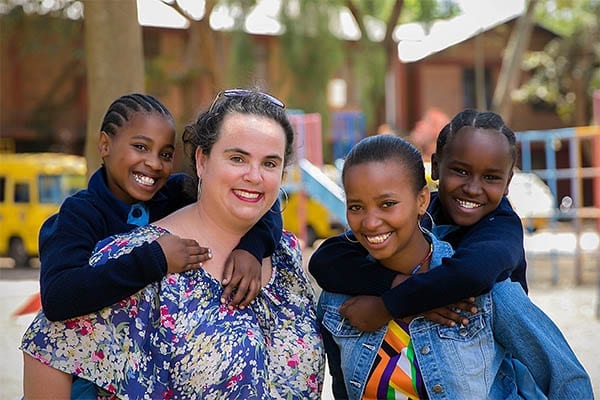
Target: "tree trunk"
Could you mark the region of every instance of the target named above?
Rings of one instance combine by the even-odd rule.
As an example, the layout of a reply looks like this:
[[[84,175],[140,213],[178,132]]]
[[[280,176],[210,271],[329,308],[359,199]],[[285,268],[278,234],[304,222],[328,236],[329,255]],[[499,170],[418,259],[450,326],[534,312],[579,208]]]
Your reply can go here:
[[[533,13],[538,0],[529,0],[525,12],[518,20],[512,32],[505,51],[503,57],[502,65],[492,102],[492,109],[502,115],[503,119],[509,123],[512,109],[511,93],[517,87],[519,78],[520,67],[522,63],[523,56],[528,47],[533,27]]]
[[[396,0],[389,18],[386,23],[386,33],[383,42],[386,53],[386,78],[385,83],[389,83],[390,87],[386,85],[384,99],[378,104],[382,104],[383,118],[380,117],[377,122],[377,126],[386,123],[394,127],[396,126],[397,95],[396,84],[396,67],[398,60],[398,49],[397,44],[393,38],[393,32],[399,20],[404,4],[404,0]]]
[[[212,97],[218,90],[222,89],[223,83],[223,63],[217,60],[217,51],[215,40],[216,33],[211,29],[208,20],[208,16],[206,16],[200,21],[190,20],[189,37],[186,47],[183,66],[184,70],[183,75],[187,78],[182,80],[180,85],[183,99],[183,105],[184,115],[188,120],[194,117],[202,101]]]
[[[591,99],[588,92],[590,83],[592,81],[594,72],[594,48],[596,44],[593,36],[586,34],[580,36],[579,43],[580,46],[576,46],[579,50],[577,55],[573,57],[574,59],[574,67],[572,71],[573,87],[575,95],[575,104],[574,121],[576,126],[583,126],[592,124],[593,120]]]
[[[184,52],[184,59],[181,72],[182,78],[178,83],[182,97],[182,107],[183,117],[186,121],[194,118],[202,101],[212,97],[223,86],[223,60],[217,60],[218,51],[215,37],[216,33],[211,29],[209,21],[213,10],[216,5],[216,0],[206,0],[204,17],[200,20],[196,20],[176,2],[168,3],[164,2],[189,21],[188,38]]]
[[[85,45],[87,75],[88,105],[85,153],[89,176],[101,165],[97,147],[98,137],[102,119],[109,105],[120,96],[132,92],[144,92],[144,66],[142,36],[142,31],[137,19],[137,9],[136,0],[105,1],[89,0],[84,0],[84,23]]]
[[[474,54],[475,76],[475,86],[476,104],[476,108],[481,111],[487,110],[488,105],[486,100],[487,98],[487,94],[485,78],[485,49],[482,35],[475,35],[474,41],[475,47]]]
[[[398,57],[397,44],[393,38],[393,32],[400,18],[404,4],[404,0],[395,0],[392,10],[386,23],[386,32],[382,44],[385,51],[386,59],[386,72],[385,77],[381,83],[386,86],[383,97],[371,99],[376,104],[375,119],[375,126],[368,128],[368,131],[374,132],[379,125],[386,123],[395,126],[396,123],[397,95],[395,84],[396,68]],[[361,32],[363,39],[368,37],[366,29],[363,22],[363,16],[356,5],[353,0],[346,0],[345,4],[352,14]],[[395,86],[388,87],[388,83]]]

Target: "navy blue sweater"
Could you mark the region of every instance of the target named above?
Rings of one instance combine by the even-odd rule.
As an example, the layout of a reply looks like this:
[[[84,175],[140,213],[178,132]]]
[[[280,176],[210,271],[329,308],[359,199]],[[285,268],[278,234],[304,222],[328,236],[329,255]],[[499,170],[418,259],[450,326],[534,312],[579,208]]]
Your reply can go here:
[[[523,230],[520,218],[514,211],[507,199],[504,197],[497,209],[472,226],[459,228],[442,238],[452,244],[455,250],[453,257],[443,259],[442,266],[421,274],[414,275],[396,287],[391,288],[392,282],[398,273],[386,268],[369,256],[368,252],[359,244],[349,242],[343,234],[325,240],[314,253],[309,261],[309,270],[320,286],[326,291],[356,295],[381,295],[388,310],[396,319],[418,314],[439,307],[448,305],[472,296],[477,296],[490,291],[495,282],[504,280],[510,276],[513,281],[518,281],[527,293],[525,252],[523,246]],[[432,193],[432,199],[429,210],[437,224],[451,224],[441,207],[436,193]]]
[[[148,243],[117,259],[110,260],[100,268],[90,268],[88,261],[97,242],[109,236],[131,230],[136,226],[126,223],[130,206],[115,197],[107,187],[104,168],[100,168],[91,177],[87,190],[82,190],[64,201],[58,213],[50,217],[42,226],[39,238],[39,248],[41,265],[40,276],[40,286],[42,306],[46,316],[51,321],[62,320],[90,313],[117,302],[133,294],[149,284],[159,280],[167,273],[167,261],[158,242]],[[275,212],[268,212],[240,242],[237,248],[245,249],[261,261],[264,256],[271,255],[281,236],[282,223],[278,201],[274,207]],[[173,174],[165,186],[147,204],[152,222],[194,201],[191,197],[185,195],[183,190],[190,180],[186,174]]]

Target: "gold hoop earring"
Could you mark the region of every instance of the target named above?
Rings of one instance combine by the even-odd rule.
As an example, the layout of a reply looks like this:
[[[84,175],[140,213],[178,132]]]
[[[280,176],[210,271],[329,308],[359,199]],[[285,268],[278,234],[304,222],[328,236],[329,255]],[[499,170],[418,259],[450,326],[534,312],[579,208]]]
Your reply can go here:
[[[283,194],[279,197],[281,198],[280,202],[284,204],[284,207],[280,209],[279,214],[282,214],[285,210],[287,207],[289,203],[289,198],[287,193],[283,187],[281,186],[279,189],[279,191]],[[269,212],[276,214],[276,212],[273,212],[270,208]],[[283,202],[283,197],[286,200],[284,201]]]
[[[356,244],[360,242],[357,240],[352,240],[348,235],[349,230],[350,232],[349,226],[348,228],[344,230],[344,236],[347,241],[351,243]]]
[[[422,227],[421,223],[421,219],[426,216],[428,217],[431,222],[431,231],[433,231],[435,224],[433,218],[429,212],[425,210],[424,214],[419,216],[417,223],[418,223],[418,227],[422,233],[427,234],[428,232],[429,231]]]

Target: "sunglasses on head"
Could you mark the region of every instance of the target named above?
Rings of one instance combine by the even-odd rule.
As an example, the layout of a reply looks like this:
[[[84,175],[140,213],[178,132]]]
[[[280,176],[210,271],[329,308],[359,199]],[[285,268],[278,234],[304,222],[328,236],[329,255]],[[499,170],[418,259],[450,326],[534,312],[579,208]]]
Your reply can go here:
[[[208,112],[212,112],[219,99],[223,97],[243,97],[248,96],[252,94],[257,93],[265,98],[272,104],[276,106],[284,109],[285,105],[282,101],[269,94],[252,90],[246,89],[228,89],[219,92],[214,99],[208,111]]]

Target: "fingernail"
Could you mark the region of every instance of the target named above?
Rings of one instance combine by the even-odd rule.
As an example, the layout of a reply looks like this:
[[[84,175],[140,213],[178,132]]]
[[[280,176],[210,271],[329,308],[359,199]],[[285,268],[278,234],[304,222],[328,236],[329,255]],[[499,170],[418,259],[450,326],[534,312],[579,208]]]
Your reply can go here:
[[[212,259],[212,252],[209,248],[208,253],[208,258],[211,259]]]
[[[226,299],[222,297],[220,300],[221,304],[225,304],[226,300]]]
[[[199,264],[200,269],[202,266],[203,268],[203,265],[201,261]]]

